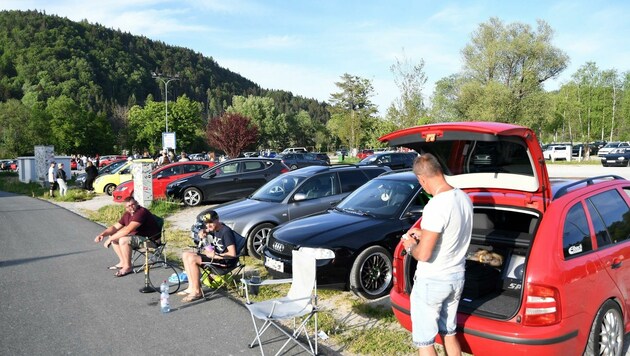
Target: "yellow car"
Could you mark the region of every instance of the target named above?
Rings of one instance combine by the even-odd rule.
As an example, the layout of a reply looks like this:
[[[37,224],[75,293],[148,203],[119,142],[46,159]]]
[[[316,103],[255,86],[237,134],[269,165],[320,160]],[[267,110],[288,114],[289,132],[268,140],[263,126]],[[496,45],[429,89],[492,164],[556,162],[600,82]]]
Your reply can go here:
[[[99,193],[102,192],[107,194],[111,196],[116,187],[121,183],[133,179],[131,172],[133,162],[142,162],[153,163],[153,159],[137,159],[132,161],[128,161],[124,164],[109,174],[102,175],[97,178],[93,183],[94,191]]]

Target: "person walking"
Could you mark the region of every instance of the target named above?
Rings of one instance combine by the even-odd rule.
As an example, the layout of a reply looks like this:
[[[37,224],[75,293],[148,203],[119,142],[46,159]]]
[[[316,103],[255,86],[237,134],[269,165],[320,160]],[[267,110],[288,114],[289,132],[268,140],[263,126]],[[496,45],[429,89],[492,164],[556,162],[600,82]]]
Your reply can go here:
[[[64,169],[64,165],[63,163],[59,163],[58,165],[58,169],[56,175],[56,181],[59,187],[59,194],[61,197],[66,196],[67,192],[66,173]]]
[[[434,345],[438,332],[442,337],[446,355],[461,355],[461,347],[456,337],[456,319],[458,306],[464,286],[466,254],[471,241],[473,212],[472,202],[466,193],[449,185],[445,178],[441,167],[435,156],[427,153],[416,158],[412,170],[425,191],[433,196],[424,208],[419,228],[414,225],[403,237],[403,244],[408,254],[418,261],[415,276],[415,282],[410,296],[413,344],[418,347],[419,355],[437,355]]]
[[[49,194],[52,199],[54,196],[54,191],[55,191],[57,187],[56,176],[56,171],[55,166],[56,168],[56,164],[53,160],[50,164],[48,171],[48,172]]]

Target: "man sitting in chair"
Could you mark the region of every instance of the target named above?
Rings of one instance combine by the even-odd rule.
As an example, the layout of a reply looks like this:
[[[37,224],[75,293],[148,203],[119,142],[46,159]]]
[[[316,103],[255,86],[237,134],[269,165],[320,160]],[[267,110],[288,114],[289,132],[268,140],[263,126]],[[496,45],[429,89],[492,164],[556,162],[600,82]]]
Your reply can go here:
[[[131,261],[132,250],[142,248],[145,240],[149,241],[147,246],[155,248],[160,242],[161,234],[161,230],[155,218],[149,210],[141,206],[132,196],[125,200],[125,212],[119,221],[102,232],[93,240],[97,243],[107,237],[104,243],[104,247],[109,248],[111,245],[119,259],[117,264],[108,268],[117,271],[114,275],[116,277],[121,277],[133,272]]]
[[[200,238],[208,240],[208,244],[199,252],[195,252],[187,251],[183,253],[182,258],[189,285],[187,289],[178,293],[178,295],[185,295],[183,302],[191,302],[202,298],[202,292],[200,282],[200,267],[202,263],[214,263],[228,266],[238,263],[237,256],[234,232],[230,228],[219,221],[219,217],[216,211],[211,210],[202,217],[205,227],[199,231]]]

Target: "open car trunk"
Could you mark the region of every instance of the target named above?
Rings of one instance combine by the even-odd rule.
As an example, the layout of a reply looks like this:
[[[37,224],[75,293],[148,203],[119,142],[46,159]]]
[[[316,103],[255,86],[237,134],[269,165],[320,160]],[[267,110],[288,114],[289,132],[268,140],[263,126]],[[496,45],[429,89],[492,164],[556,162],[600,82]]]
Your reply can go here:
[[[474,207],[472,240],[468,251],[466,265],[466,280],[463,294],[459,306],[459,312],[467,314],[471,314],[505,320],[515,316],[521,303],[522,293],[522,282],[524,277],[527,257],[539,219],[539,214],[536,210],[524,209],[517,209],[513,207],[487,206],[478,205]],[[409,255],[405,255],[405,274],[407,291],[410,295],[413,284],[413,276],[416,270],[417,261]]]

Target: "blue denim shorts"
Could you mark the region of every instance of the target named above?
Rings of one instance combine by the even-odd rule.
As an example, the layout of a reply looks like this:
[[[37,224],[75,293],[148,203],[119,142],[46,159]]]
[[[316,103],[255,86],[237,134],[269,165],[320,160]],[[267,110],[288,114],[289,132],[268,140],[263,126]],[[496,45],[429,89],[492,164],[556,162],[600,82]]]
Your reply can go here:
[[[418,347],[430,346],[434,344],[435,338],[438,333],[442,335],[456,335],[456,321],[457,309],[464,285],[464,272],[461,272],[443,276],[428,278],[416,278],[410,297],[411,310],[412,334],[413,343]]]

